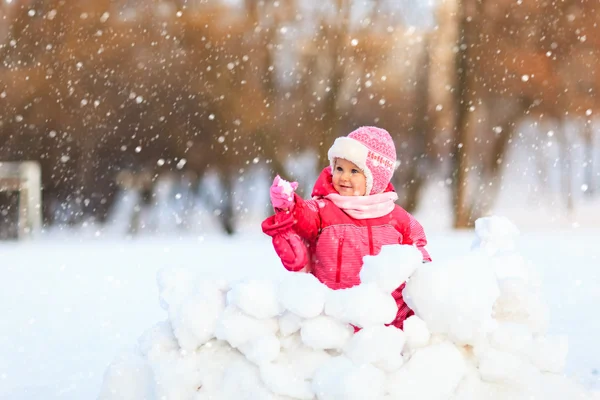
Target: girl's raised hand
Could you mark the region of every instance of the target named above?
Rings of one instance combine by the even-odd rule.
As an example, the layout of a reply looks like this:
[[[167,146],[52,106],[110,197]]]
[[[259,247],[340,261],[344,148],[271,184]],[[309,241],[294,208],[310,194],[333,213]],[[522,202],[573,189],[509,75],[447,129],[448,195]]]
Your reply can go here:
[[[277,209],[287,210],[294,205],[294,193],[298,186],[298,182],[289,182],[280,178],[278,174],[274,180],[272,185],[270,189],[270,196],[273,207]]]

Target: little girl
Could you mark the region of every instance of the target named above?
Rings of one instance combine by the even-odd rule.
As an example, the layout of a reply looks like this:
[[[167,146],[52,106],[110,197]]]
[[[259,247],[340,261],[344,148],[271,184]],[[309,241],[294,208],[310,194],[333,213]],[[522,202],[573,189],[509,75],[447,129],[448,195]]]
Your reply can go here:
[[[298,186],[297,182],[290,183],[276,177],[270,190],[270,197],[276,213],[262,223],[263,232],[272,237],[275,249],[287,269],[293,271],[304,270],[313,274],[324,284],[333,289],[348,288],[360,284],[359,275],[365,255],[377,255],[383,245],[394,244],[414,245],[422,252],[424,261],[432,261],[425,248],[427,242],[422,226],[406,211],[394,203],[398,197],[390,181],[393,174],[396,160],[396,151],[392,138],[386,130],[375,127],[361,127],[344,137],[337,138],[327,154],[331,165],[322,171],[313,189],[311,200],[304,200],[294,192]],[[401,329],[404,320],[413,314],[402,298],[403,285],[392,293],[398,306],[398,313],[392,324]]]

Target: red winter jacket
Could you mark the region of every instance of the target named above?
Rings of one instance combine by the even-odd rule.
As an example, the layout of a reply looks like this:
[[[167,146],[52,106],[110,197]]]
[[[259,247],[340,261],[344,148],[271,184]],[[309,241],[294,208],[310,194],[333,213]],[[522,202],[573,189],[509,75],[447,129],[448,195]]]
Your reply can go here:
[[[294,208],[291,212],[280,211],[265,220],[262,225],[263,231],[273,238],[273,243],[286,268],[295,271],[302,269],[308,260],[310,264],[309,269],[321,282],[333,289],[348,288],[360,284],[359,275],[365,255],[377,255],[383,245],[394,244],[403,244],[414,245],[422,252],[424,261],[432,261],[424,247],[427,242],[422,226],[406,211],[397,205],[390,213],[381,217],[368,219],[354,219],[329,200],[322,197],[336,192],[332,183],[331,168],[327,167],[321,173],[314,187],[311,200],[304,200],[296,194]],[[392,293],[398,305],[398,314],[392,324],[401,328],[404,320],[413,313],[402,299],[404,284]],[[310,254],[307,259],[305,246],[297,246],[300,242],[303,238]],[[386,191],[394,191],[393,185],[389,184]]]

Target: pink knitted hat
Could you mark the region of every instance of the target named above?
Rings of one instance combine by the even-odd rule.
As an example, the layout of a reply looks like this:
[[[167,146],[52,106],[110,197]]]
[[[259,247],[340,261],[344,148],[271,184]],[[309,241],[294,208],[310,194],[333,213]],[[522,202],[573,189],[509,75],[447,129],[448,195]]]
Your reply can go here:
[[[362,169],[366,177],[366,193],[370,195],[383,192],[391,180],[395,168],[396,158],[396,152],[394,143],[389,133],[385,130],[380,128],[368,126],[364,126],[357,129],[345,137],[340,137],[336,139],[328,152],[328,157],[333,169],[336,158],[342,158],[352,162]]]

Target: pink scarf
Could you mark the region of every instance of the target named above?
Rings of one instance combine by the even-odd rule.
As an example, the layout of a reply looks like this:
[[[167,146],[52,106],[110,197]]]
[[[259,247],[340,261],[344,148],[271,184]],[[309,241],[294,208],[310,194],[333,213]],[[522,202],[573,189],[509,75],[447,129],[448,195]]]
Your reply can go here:
[[[388,214],[395,208],[395,201],[399,198],[395,192],[385,192],[367,196],[342,196],[336,193],[326,195],[325,198],[330,200],[347,214],[353,218],[358,219],[378,218]]]

